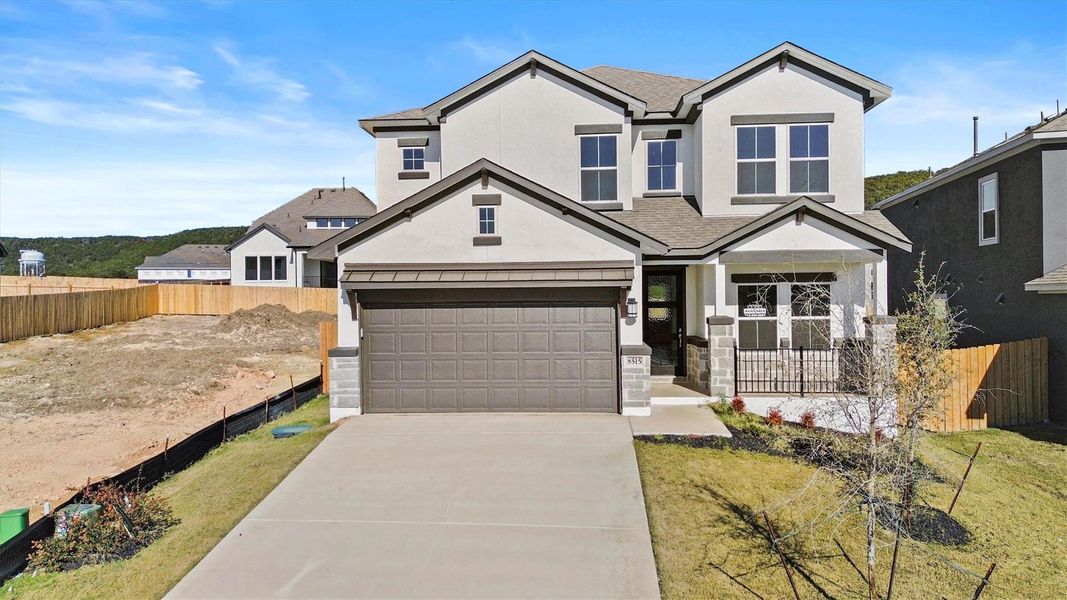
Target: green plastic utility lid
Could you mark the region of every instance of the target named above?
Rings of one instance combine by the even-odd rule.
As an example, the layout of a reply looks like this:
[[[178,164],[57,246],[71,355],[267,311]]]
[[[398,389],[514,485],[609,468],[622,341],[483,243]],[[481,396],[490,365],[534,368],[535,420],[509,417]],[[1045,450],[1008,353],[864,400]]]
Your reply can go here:
[[[311,425],[302,424],[283,426],[272,429],[273,438],[284,438],[293,436],[307,431],[311,429]]]

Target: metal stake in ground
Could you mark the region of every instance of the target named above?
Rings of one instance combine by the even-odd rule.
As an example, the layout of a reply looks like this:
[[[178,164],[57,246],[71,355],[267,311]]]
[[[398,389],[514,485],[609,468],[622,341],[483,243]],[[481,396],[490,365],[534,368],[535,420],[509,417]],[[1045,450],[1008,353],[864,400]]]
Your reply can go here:
[[[766,510],[763,514],[772,546],[778,554],[782,565],[796,600],[801,600],[786,558],[778,543],[777,536]]]
[[[958,499],[972,466],[983,443],[979,442],[970,458],[964,473],[957,487],[953,498],[949,508],[946,513],[950,515]]]
[[[290,373],[289,377],[291,386],[291,396],[293,407],[294,412],[297,407],[297,399],[295,389],[295,385],[293,381],[293,377]]]
[[[226,418],[226,408],[224,405],[222,416],[222,441],[226,440],[227,427]]]
[[[990,565],[985,576],[977,588],[971,600],[978,600],[985,588],[989,583],[992,574],[996,566],[995,562]]]

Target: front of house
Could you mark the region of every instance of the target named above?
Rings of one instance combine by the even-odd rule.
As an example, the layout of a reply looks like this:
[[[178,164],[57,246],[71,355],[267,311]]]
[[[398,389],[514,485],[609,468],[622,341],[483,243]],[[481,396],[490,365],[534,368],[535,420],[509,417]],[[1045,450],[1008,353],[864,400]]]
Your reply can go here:
[[[865,112],[890,96],[889,87],[787,42],[707,82],[603,66],[580,71],[531,51],[431,105],[359,122],[377,140],[377,215],[307,251],[308,259],[337,262],[339,274],[339,346],[331,350],[331,418],[379,412],[522,411],[589,411],[649,414],[654,381],[681,380],[705,394],[797,392],[793,384],[806,380],[793,357],[834,361],[835,349],[852,339],[868,337],[886,310],[886,251],[911,249],[908,240],[877,212],[863,211],[863,120]]]

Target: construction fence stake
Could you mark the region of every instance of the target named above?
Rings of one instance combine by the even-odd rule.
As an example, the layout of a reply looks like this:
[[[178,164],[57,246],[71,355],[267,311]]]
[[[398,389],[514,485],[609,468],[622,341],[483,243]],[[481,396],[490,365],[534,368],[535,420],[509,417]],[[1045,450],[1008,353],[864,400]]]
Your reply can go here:
[[[226,408],[224,405],[223,409],[222,420],[222,441],[225,441],[227,432],[226,413]]]
[[[297,399],[295,390],[295,386],[292,375],[289,376],[291,387],[291,397],[293,405],[293,410],[295,411],[297,407]]]
[[[974,462],[983,443],[979,442],[970,458],[964,473],[957,487],[950,506],[947,511],[947,514],[950,515],[957,501]]]
[[[777,552],[796,600],[800,600],[800,596],[795,583],[785,555],[778,544],[776,533],[766,511],[763,514],[772,546]]]
[[[977,588],[971,600],[978,600],[982,593],[989,583],[991,577],[996,566],[996,562],[992,562],[985,576]]]

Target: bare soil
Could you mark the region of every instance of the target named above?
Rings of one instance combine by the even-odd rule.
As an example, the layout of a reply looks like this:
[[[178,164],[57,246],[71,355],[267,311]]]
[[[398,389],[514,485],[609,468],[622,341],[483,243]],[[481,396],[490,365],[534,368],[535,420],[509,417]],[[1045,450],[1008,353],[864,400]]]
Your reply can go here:
[[[41,513],[41,502],[61,500],[91,477],[94,481],[122,470],[162,450],[166,439],[172,444],[221,417],[224,406],[229,415],[290,387],[290,374],[297,384],[319,373],[318,323],[335,317],[322,312],[293,313],[279,305],[264,305],[252,310],[242,310],[225,317],[159,316],[66,335],[44,336],[0,344],[0,509],[30,506],[32,519]]]

